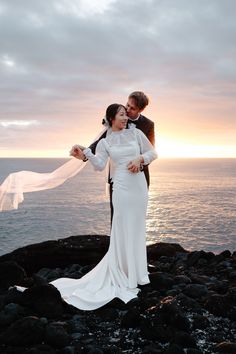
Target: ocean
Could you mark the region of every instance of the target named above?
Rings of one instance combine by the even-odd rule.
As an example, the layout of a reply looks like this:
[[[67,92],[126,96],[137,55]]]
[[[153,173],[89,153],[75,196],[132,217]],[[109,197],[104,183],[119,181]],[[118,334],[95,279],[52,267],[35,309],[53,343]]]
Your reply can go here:
[[[173,242],[181,244],[185,249],[211,251],[217,254],[226,249],[236,251],[236,159],[198,159],[158,159],[150,166],[151,182],[147,215],[147,244],[154,242]],[[95,172],[88,163],[82,172],[55,189],[25,194],[25,201],[20,205],[18,210],[0,213],[0,255],[4,254],[23,246],[48,240],[54,240],[74,235],[95,234],[110,235],[110,218],[109,199],[105,192],[105,185],[106,179],[105,172]],[[40,172],[50,172],[68,160],[66,159],[1,158],[0,163],[0,185],[9,173],[21,170],[30,170]]]

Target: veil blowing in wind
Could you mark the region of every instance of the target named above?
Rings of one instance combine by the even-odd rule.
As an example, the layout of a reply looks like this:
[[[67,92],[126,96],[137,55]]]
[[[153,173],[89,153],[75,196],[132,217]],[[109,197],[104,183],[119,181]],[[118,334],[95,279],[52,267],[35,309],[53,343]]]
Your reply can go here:
[[[84,162],[75,158],[71,158],[71,159],[55,170],[49,173],[39,173],[31,171],[22,171],[16,172],[9,174],[0,186],[0,212],[18,209],[18,205],[23,202],[24,198],[24,193],[30,192],[34,192],[54,188],[62,184],[67,180],[77,174],[86,166],[87,162]],[[108,129],[105,126],[97,135],[94,140],[95,141]]]

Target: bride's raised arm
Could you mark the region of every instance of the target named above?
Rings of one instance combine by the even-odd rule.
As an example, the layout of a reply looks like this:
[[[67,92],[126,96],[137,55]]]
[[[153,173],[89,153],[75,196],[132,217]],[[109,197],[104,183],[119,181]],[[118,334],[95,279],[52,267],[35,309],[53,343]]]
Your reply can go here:
[[[83,150],[83,152],[86,157],[92,164],[95,170],[101,171],[104,170],[108,160],[109,155],[106,148],[106,144],[104,139],[101,139],[98,143],[96,147],[96,151],[94,155],[89,147]]]

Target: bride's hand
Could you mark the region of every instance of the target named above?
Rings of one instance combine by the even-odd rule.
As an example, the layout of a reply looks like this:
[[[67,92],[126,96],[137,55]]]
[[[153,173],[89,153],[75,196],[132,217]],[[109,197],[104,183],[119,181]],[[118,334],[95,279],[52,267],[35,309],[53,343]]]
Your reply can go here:
[[[74,145],[70,151],[70,156],[72,156],[78,159],[83,160],[85,159],[85,154],[84,156],[83,150],[86,148],[80,145]]]
[[[140,156],[130,162],[127,167],[128,167],[128,170],[133,173],[136,173],[140,171],[140,167],[141,163],[145,162],[144,161],[142,155],[140,155]]]

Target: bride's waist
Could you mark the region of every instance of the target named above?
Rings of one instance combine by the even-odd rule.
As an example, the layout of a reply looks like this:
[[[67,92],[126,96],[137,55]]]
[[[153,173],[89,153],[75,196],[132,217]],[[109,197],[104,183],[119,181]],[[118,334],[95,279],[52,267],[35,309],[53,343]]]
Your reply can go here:
[[[130,171],[129,170],[127,166],[123,166],[125,167],[118,167],[116,168],[112,171],[111,172],[112,175],[115,176],[133,175],[134,175],[134,173],[133,173]],[[135,174],[138,174],[142,172],[143,171],[140,171],[136,173]]]
[[[128,161],[126,164],[118,165],[114,168],[114,172],[117,173],[127,173],[129,172],[128,167]]]

